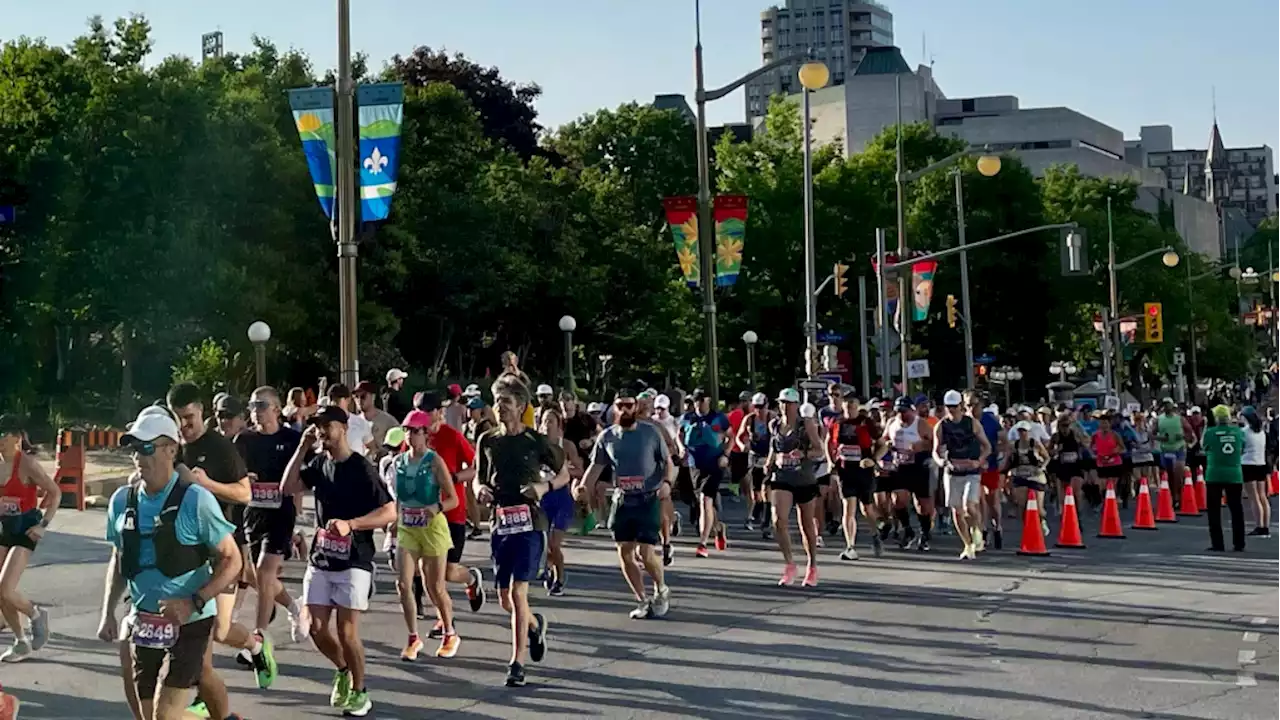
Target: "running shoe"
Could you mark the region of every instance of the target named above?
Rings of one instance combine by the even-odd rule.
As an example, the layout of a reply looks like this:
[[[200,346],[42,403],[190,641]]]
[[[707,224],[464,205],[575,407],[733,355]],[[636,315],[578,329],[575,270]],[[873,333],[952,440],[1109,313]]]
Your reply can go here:
[[[663,563],[664,567],[668,567],[672,565],[674,561],[674,553],[673,546],[669,543],[663,545]]]
[[[350,693],[342,707],[344,717],[365,717],[371,710],[372,704],[367,690],[358,690]]]
[[[253,657],[255,675],[259,689],[269,689],[277,677],[278,668],[273,651],[273,645],[269,637],[264,634],[260,633],[256,635],[261,644],[261,651]]]
[[[444,633],[444,627],[442,622],[438,619],[437,619],[431,630],[428,633],[427,637],[430,639],[439,639],[443,637]]]
[[[872,538],[872,547],[874,556],[878,558],[882,557],[883,553],[884,545],[883,541],[877,533]]]
[[[1248,536],[1265,536],[1269,535],[1269,528],[1256,527],[1248,533]],[[34,622],[33,624],[33,631],[34,629]]]
[[[331,707],[340,708],[345,707],[349,697],[352,693],[350,671],[335,671],[330,700]]]
[[[913,548],[919,552],[929,552],[931,549],[930,538],[921,536]]]
[[[185,712],[190,715],[200,718],[210,718],[210,713],[206,703],[198,697],[197,697],[193,703],[187,707]]]
[[[1042,518],[1041,521],[1041,526],[1042,534],[1046,537],[1048,537],[1050,533],[1050,529],[1048,524],[1046,520]]]
[[[241,649],[235,654],[234,658],[236,663],[247,669],[251,669],[254,667],[252,655],[248,649]]]
[[[816,535],[816,547],[821,548],[825,548],[825,542],[822,535],[820,533]]]
[[[548,567],[543,574],[543,584],[546,591],[550,593],[555,583],[554,575]]]
[[[505,687],[523,687],[526,681],[524,669],[522,665],[517,662],[509,665],[505,683]]]
[[[995,549],[1002,550],[1003,546],[1003,537],[1002,530],[998,529],[993,531],[993,535],[994,545]]]
[[[797,573],[797,566],[793,563],[789,563],[784,567],[784,571],[778,584],[781,586],[789,586],[793,584]]]
[[[445,634],[441,641],[441,643],[436,652],[436,657],[443,658],[453,658],[456,654],[460,645],[460,636],[455,632]]]
[[[697,548],[695,552],[696,557],[703,558],[709,558],[709,552],[705,544],[700,543]]]
[[[727,548],[727,530],[723,523],[720,523],[715,542],[716,549],[719,551],[725,551]]]
[[[986,550],[984,534],[975,528],[971,531],[972,543],[972,549],[974,553],[979,553]]]
[[[771,541],[773,538],[773,533],[772,528],[766,525],[767,526],[762,527],[761,534],[763,540],[767,541]]]
[[[49,615],[47,610],[43,607],[39,606],[34,606],[35,616],[31,618],[31,639],[30,643],[33,651],[38,651],[44,647],[48,642],[50,633],[49,628]]]
[[[555,580],[548,591],[549,596],[558,597],[565,595],[564,584],[561,580]]]
[[[859,559],[857,551],[851,546],[845,549],[839,556],[842,561],[855,561]]]
[[[417,634],[409,635],[407,643],[401,654],[401,661],[412,662],[417,660],[418,656],[424,645]]]
[[[288,614],[290,626],[290,637],[293,642],[298,643],[304,642],[309,637],[309,618],[307,608],[303,605],[299,604],[298,611],[294,612],[292,608],[288,609]]]
[[[681,533],[682,525],[681,515],[677,512],[674,512],[672,525],[670,529],[670,535],[673,537],[679,537]]]
[[[899,548],[904,550],[909,548],[915,540],[915,531],[909,528],[899,535],[899,541],[898,539]]]
[[[752,518],[749,517],[744,520],[743,528],[749,532],[753,532],[757,530],[757,528]]]
[[[802,585],[806,587],[816,587],[818,583],[818,571],[816,566],[808,566],[803,580]]]
[[[631,619],[649,619],[655,616],[651,601],[646,598],[638,603],[636,607],[628,614]]]
[[[480,538],[483,533],[482,529],[478,524],[468,523],[470,528],[467,538],[473,540]]]
[[[468,571],[471,580],[466,587],[465,591],[472,612],[477,612],[481,610],[485,603],[487,598],[486,592],[483,586],[483,574],[478,568],[472,567]]]
[[[670,608],[670,593],[669,586],[664,586],[656,591],[651,602],[654,617],[661,618],[666,616]]]
[[[20,662],[30,657],[32,653],[31,645],[26,639],[15,640],[11,647],[0,656],[0,662],[4,662],[15,663]]]
[[[976,559],[976,555],[975,546],[971,543],[965,543],[959,555],[959,560],[969,560]]]
[[[536,626],[530,628],[528,641],[530,658],[533,662],[541,662],[545,655],[547,648],[547,635],[548,623],[542,614],[533,612],[533,616]]]

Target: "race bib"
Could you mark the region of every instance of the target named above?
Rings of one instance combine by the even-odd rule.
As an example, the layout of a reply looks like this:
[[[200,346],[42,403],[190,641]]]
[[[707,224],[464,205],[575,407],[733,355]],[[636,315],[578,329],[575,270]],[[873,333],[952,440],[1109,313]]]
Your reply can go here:
[[[901,449],[895,449],[896,462],[903,464],[910,463],[914,460],[915,455],[914,451],[909,449],[905,450]]]
[[[498,507],[495,516],[495,525],[494,534],[501,536],[510,535],[533,531],[533,517],[529,506],[525,505]]]
[[[794,469],[799,467],[801,463],[802,457],[799,453],[788,453],[779,455],[778,460],[778,467],[784,469]]]
[[[640,476],[621,476],[617,478],[617,487],[624,493],[630,493],[641,492],[644,488],[644,477]]]
[[[315,545],[318,551],[326,557],[338,560],[348,560],[351,554],[353,535],[344,537],[321,528],[315,535]]]
[[[417,528],[426,527],[429,521],[429,517],[427,508],[401,506],[399,523],[402,527],[411,528]]]
[[[1070,452],[1064,451],[1059,454],[1059,462],[1067,464],[1073,464],[1079,461],[1079,456],[1077,452]]]
[[[1122,464],[1123,458],[1118,454],[1113,455],[1100,455],[1096,461],[1098,466],[1103,467],[1114,467]]]
[[[1030,478],[1039,476],[1041,469],[1035,466],[1022,465],[1014,468],[1012,473],[1015,477],[1024,478]]]
[[[840,445],[838,448],[839,455],[842,460],[846,462],[860,462],[862,458],[861,447],[857,445]]]
[[[21,506],[20,499],[16,497],[0,497],[0,516],[15,516],[21,514]]]
[[[1149,452],[1133,452],[1131,458],[1133,463],[1151,463],[1154,459],[1153,453]]]
[[[145,612],[138,612],[134,620],[131,638],[134,645],[139,647],[164,650],[172,647],[176,644],[181,626],[164,616]]]
[[[251,499],[248,507],[267,509],[280,509],[282,502],[282,495],[278,484],[266,482],[256,482],[251,484]]]

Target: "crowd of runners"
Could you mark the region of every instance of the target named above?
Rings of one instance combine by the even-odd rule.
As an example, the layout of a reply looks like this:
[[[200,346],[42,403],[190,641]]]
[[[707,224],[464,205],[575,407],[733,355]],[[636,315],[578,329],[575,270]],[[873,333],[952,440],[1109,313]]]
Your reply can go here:
[[[511,624],[511,652],[504,683],[523,686],[527,661],[542,662],[548,650],[548,617],[534,610],[529,585],[540,583],[550,598],[568,592],[574,535],[606,527],[616,545],[621,576],[635,599],[632,619],[662,618],[673,605],[664,570],[677,560],[671,539],[686,531],[697,536],[693,561],[728,549],[731,534],[721,510],[726,497],[745,504],[746,517],[732,535],[775,541],[782,560],[779,585],[817,586],[823,549],[831,541],[841,562],[859,561],[861,551],[931,552],[935,534],[958,535],[963,562],[1004,546],[1004,518],[1025,508],[1031,490],[1044,502],[1043,534],[1069,495],[1080,498],[1088,522],[1111,490],[1125,507],[1143,482],[1167,477],[1177,504],[1182,482],[1202,475],[1209,485],[1210,550],[1225,550],[1219,507],[1224,496],[1232,518],[1232,550],[1245,548],[1244,500],[1252,507],[1253,536],[1270,537],[1269,477],[1276,465],[1277,425],[1273,408],[1215,406],[1209,413],[1165,399],[1150,411],[1096,411],[1090,405],[999,408],[977,392],[947,391],[939,398],[864,399],[840,383],[810,397],[790,386],[775,395],[745,391],[727,409],[713,408],[709,392],[660,392],[641,382],[626,384],[605,403],[582,404],[574,392],[531,383],[510,352],[493,384],[409,394],[404,371],[391,370],[381,391],[371,383],[323,385],[316,403],[302,389],[257,388],[244,401],[221,393],[205,406],[206,389],[182,382],[131,422],[121,442],[132,455],[137,473],[108,502],[106,538],[113,548],[105,573],[99,639],[117,644],[125,698],[137,719],[239,718],[211,658],[223,647],[268,690],[279,674],[270,628],[279,610],[287,616],[290,642],[310,640],[334,671],[328,705],[359,718],[372,709],[360,623],[375,589],[380,533],[405,624],[404,662],[418,661],[427,640],[436,640],[435,658],[453,659],[463,647],[450,588],[461,589],[469,612],[480,612],[494,595]],[[15,638],[0,660],[21,662],[49,640],[49,614],[18,591],[21,575],[60,505],[59,490],[27,449],[21,421],[0,415],[0,457],[10,472],[0,494],[0,614]],[[463,549],[488,534],[489,571],[463,564]],[[302,587],[291,595],[280,574],[290,558],[307,562]],[[792,544],[794,523],[803,548],[803,571]]]

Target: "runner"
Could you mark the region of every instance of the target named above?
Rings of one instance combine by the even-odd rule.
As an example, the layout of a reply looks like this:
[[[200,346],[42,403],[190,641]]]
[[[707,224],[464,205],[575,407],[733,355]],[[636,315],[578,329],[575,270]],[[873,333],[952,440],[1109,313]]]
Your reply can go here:
[[[965,391],[964,398],[968,405],[970,416],[978,421],[988,442],[990,450],[986,464],[981,473],[983,546],[992,545],[997,549],[1003,549],[1003,523],[1001,501],[1003,492],[1000,468],[1001,456],[1005,443],[998,414],[998,407],[994,405],[983,407],[984,399],[975,391]]]
[[[664,578],[663,564],[654,552],[654,548],[660,541],[662,520],[660,495],[669,495],[675,472],[668,443],[659,426],[636,417],[637,400],[631,395],[635,392],[624,387],[618,390],[614,402],[616,423],[600,433],[594,445],[591,462],[583,481],[587,485],[594,485],[606,466],[613,469],[617,481],[618,495],[614,504],[611,526],[623,575],[638,604],[629,615],[632,619],[662,618],[670,610],[670,592]],[[647,596],[637,556],[655,586],[652,598]]]
[[[1225,549],[1221,519],[1221,507],[1225,496],[1232,522],[1233,552],[1244,552],[1246,540],[1242,495],[1244,478],[1241,464],[1242,448],[1245,441],[1243,429],[1232,423],[1231,409],[1224,405],[1219,405],[1212,408],[1213,426],[1206,428],[1202,441],[1207,460],[1205,475],[1207,498],[1208,525],[1211,543],[1207,551],[1222,553]]]
[[[1050,439],[1048,450],[1050,459],[1049,468],[1059,486],[1059,498],[1065,497],[1066,488],[1070,487],[1074,496],[1081,497],[1083,484],[1082,451],[1091,442],[1067,412],[1058,417],[1056,428]]]
[[[246,562],[256,566],[257,600],[255,611],[255,626],[264,637],[277,605],[285,607],[289,615],[291,640],[296,643],[306,640],[308,623],[304,606],[291,597],[280,578],[284,560],[291,558],[297,513],[296,496],[280,495],[279,488],[289,460],[300,443],[301,433],[281,423],[281,412],[277,391],[268,385],[254,389],[248,401],[251,427],[235,437],[233,445],[242,458],[251,486],[251,498],[245,513],[244,523],[247,546]]]
[[[206,431],[199,389],[193,383],[181,382],[170,388],[167,397],[169,408],[178,422],[182,442],[182,463],[190,469],[195,483],[211,493],[218,502],[226,518],[234,527],[233,538],[241,553],[241,570],[248,556],[248,542],[244,533],[245,509],[252,496],[250,480],[243,460],[229,439],[218,433]],[[262,689],[270,688],[276,678],[277,668],[271,639],[263,633],[255,633],[232,620],[240,584],[234,582],[215,597],[215,620],[212,635],[214,643],[249,652],[257,686]],[[225,690],[219,690],[220,679],[215,672],[201,675],[197,697],[191,708],[192,714],[224,718],[229,710],[225,706],[210,705],[210,699],[225,695]],[[210,668],[212,644],[208,646]],[[228,402],[225,396],[220,402]]]
[[[211,665],[210,642],[218,607],[214,600],[224,588],[234,587],[241,570],[241,553],[234,539],[235,527],[226,518],[214,495],[203,487],[183,480],[175,468],[178,454],[179,427],[168,413],[150,407],[141,412],[121,442],[130,449],[139,480],[115,491],[108,505],[106,539],[113,547],[106,579],[99,637],[112,642],[118,636],[130,638],[129,663],[142,717],[157,720],[183,719],[190,688],[200,683],[210,708],[217,710],[221,718],[239,718],[229,711],[225,685]],[[118,627],[114,615],[126,582],[133,606],[126,620]]]
[[[564,595],[565,578],[564,535],[574,520],[575,504],[570,486],[565,486],[542,495],[540,503],[549,523],[547,565],[544,577],[544,585],[549,595],[554,596]],[[566,441],[563,434],[564,421],[559,408],[554,405],[547,405],[541,411],[538,431],[565,457],[563,461],[572,482],[583,476],[584,469],[580,455],[573,443]]]
[[[1146,479],[1150,484],[1155,485],[1159,479],[1158,468],[1155,456],[1156,447],[1155,440],[1150,431],[1150,425],[1145,414],[1139,408],[1132,415],[1125,437],[1129,454],[1129,461],[1133,471],[1132,484],[1133,489],[1139,487],[1142,479]]]
[[[813,473],[815,478],[818,495],[814,504],[814,535],[816,547],[821,548],[825,547],[823,532],[823,519],[826,511],[828,494],[833,490],[831,483],[832,477],[832,465],[829,459],[829,442],[823,442],[822,447],[822,456],[813,462]],[[799,414],[802,420],[812,421],[819,429],[819,436],[825,440],[829,440],[829,433],[827,429],[818,418],[818,411],[815,405],[809,402],[801,402]]]
[[[960,559],[975,560],[977,553],[985,549],[981,520],[981,472],[991,453],[991,447],[981,423],[965,413],[962,394],[950,389],[944,394],[943,402],[949,417],[941,421],[934,429],[933,459],[944,471],[943,481],[946,506],[951,509],[956,530],[963,544]]]
[[[1176,510],[1180,507],[1181,491],[1185,472],[1186,450],[1188,443],[1195,438],[1190,426],[1185,418],[1180,415],[1172,399],[1167,397],[1162,400],[1163,411],[1156,422],[1156,433],[1159,446],[1161,467],[1166,471]]]
[[[214,406],[214,415],[217,420],[218,431],[226,438],[233,439],[246,427],[245,416],[245,408],[236,397],[224,394]]]
[[[778,585],[792,585],[797,574],[789,532],[790,514],[793,506],[798,510],[799,527],[807,558],[807,565],[802,584],[808,587],[816,586],[818,581],[816,507],[814,502],[819,495],[813,468],[818,459],[825,456],[825,444],[815,419],[801,417],[799,412],[800,396],[795,388],[784,388],[777,398],[780,407],[779,416],[772,421],[770,428],[770,450],[765,467],[772,506],[775,537],[784,560],[784,571]]]
[[[678,533],[678,516],[675,512],[670,485],[664,490],[658,493],[658,499],[661,517],[659,534],[662,545],[662,563],[665,568],[671,566],[674,561],[674,549],[670,538]],[[671,481],[674,481],[675,458],[678,452],[678,447],[674,435],[668,432],[666,428],[652,418],[656,403],[664,400],[669,404],[667,396],[645,390],[645,399],[637,397],[636,418],[652,425],[658,430],[663,439],[667,454],[673,468]]]
[[[534,405],[535,410],[533,424],[535,428],[540,426],[541,413],[546,408],[555,406],[554,395],[554,389],[548,384],[540,384],[537,388],[535,396]]]
[[[477,449],[477,475],[474,483],[477,500],[495,507],[491,532],[491,552],[501,607],[511,615],[512,651],[506,682],[508,688],[525,685],[525,672],[522,662],[526,647],[532,661],[541,663],[546,651],[547,622],[541,614],[531,612],[528,597],[528,584],[539,576],[545,552],[548,521],[538,502],[544,494],[568,484],[568,469],[546,438],[524,425],[523,416],[529,402],[529,388],[517,375],[503,373],[491,387],[501,425],[480,437]],[[549,480],[543,480],[541,466],[547,466],[555,475]]]
[[[743,491],[747,504],[747,517],[744,521],[744,529],[755,532],[758,527],[762,528],[766,540],[771,538],[772,521],[766,492],[764,467],[768,456],[770,444],[769,425],[774,416],[768,407],[768,398],[764,393],[758,392],[751,397],[751,408],[736,428],[735,437],[738,444],[747,450],[749,472],[742,478]]]
[[[727,536],[723,525],[717,523],[716,505],[724,472],[728,464],[726,436],[729,428],[727,417],[711,406],[710,394],[700,388],[693,391],[694,409],[684,414],[681,420],[680,444],[688,471],[692,493],[687,496],[693,514],[696,507],[699,527],[699,543],[695,555],[702,558],[708,557],[707,543],[714,532],[717,550],[723,551],[727,546]]]
[[[893,457],[884,468],[887,472],[886,489],[893,491],[894,514],[902,528],[899,544],[902,549],[914,548],[922,552],[930,551],[933,502],[929,489],[928,470],[922,462],[933,446],[933,432],[916,414],[914,406],[909,398],[901,397],[896,402],[897,416],[891,419],[885,427],[884,438],[892,449]],[[911,527],[909,501],[914,496],[921,529],[919,537]]]
[[[880,516],[874,501],[875,487],[875,459],[887,449],[880,439],[881,431],[870,419],[866,411],[860,408],[857,398],[851,392],[842,402],[842,415],[831,424],[830,435],[834,446],[843,505],[842,524],[846,547],[839,558],[849,562],[859,558],[856,550],[857,518],[856,512],[859,504],[871,527],[873,555],[882,557],[883,544],[878,531]]]
[[[470,466],[474,471],[474,449],[479,437],[497,425],[492,409],[487,406],[478,393],[470,397],[467,402],[469,417],[463,428],[463,437],[472,449]],[[468,531],[465,539],[476,539],[482,534],[481,525],[485,520],[483,506],[475,500],[472,481],[465,481],[464,486],[465,507],[465,521]],[[458,482],[458,472],[454,472],[455,482]],[[456,518],[458,514],[456,509],[452,512]],[[455,549],[459,546],[455,543]]]
[[[1271,516],[1271,509],[1268,497],[1268,467],[1266,453],[1266,436],[1263,430],[1262,420],[1253,406],[1245,406],[1241,412],[1243,439],[1243,451],[1241,455],[1242,471],[1244,486],[1250,497],[1256,527],[1248,534],[1252,536],[1270,537],[1269,527]]]
[[[1025,517],[1025,513],[1029,490],[1034,490],[1043,498],[1047,486],[1044,473],[1044,468],[1050,457],[1041,442],[1033,437],[1034,423],[1028,420],[1020,420],[1013,426],[1019,437],[1011,443],[1006,461],[1006,467],[1011,477],[1015,500],[1020,517]],[[1041,513],[1041,530],[1046,537],[1049,533],[1049,528],[1045,516]],[[971,552],[970,559],[974,559]]]
[[[466,401],[463,397],[463,390],[459,384],[449,384],[447,389],[448,397],[444,410],[444,422],[451,427],[460,431],[468,418],[469,412],[466,406]]]
[[[336,668],[330,702],[347,716],[364,717],[373,707],[365,681],[365,653],[359,633],[359,616],[368,609],[375,551],[373,532],[396,520],[396,506],[371,463],[349,445],[348,413],[336,404],[320,409],[312,418],[288,464],[281,486],[281,495],[293,495],[311,489],[316,501],[317,530],[312,540],[310,558],[303,582],[303,594],[310,617],[310,635],[316,647]],[[318,439],[323,449],[307,462],[307,456]],[[332,633],[329,620],[336,607],[337,634]]]
[[[385,375],[385,386],[382,396],[383,409],[394,418],[403,418],[413,408],[407,398],[404,388],[405,380],[409,377],[407,373],[398,368],[391,368]]]
[[[359,415],[368,422],[373,438],[373,444],[366,456],[376,464],[377,460],[384,454],[383,446],[386,433],[391,429],[399,426],[399,419],[388,412],[377,407],[375,403],[378,388],[367,379],[359,382],[353,390],[353,396]]]
[[[305,428],[308,418],[319,408],[308,401],[306,391],[301,387],[293,387],[288,392],[288,398],[285,406],[281,412],[282,417],[287,425],[300,434]]]
[[[346,385],[339,383],[327,387],[328,404],[342,409],[347,416],[348,446],[355,452],[362,455],[368,455],[371,450],[376,449],[372,425],[359,413],[354,401],[352,393]]]
[[[415,576],[420,573],[426,591],[436,608],[442,630],[441,644],[435,653],[437,657],[453,658],[461,642],[453,623],[453,607],[446,588],[447,555],[453,547],[449,526],[444,513],[457,507],[459,500],[452,478],[441,456],[428,447],[428,436],[434,421],[429,413],[414,409],[406,416],[403,425],[408,434],[408,450],[397,455],[392,462],[397,510],[396,553],[398,576],[397,589],[409,638],[401,655],[402,660],[414,662],[423,646],[418,631],[418,604],[413,592]]]
[[[1105,485],[1106,480],[1118,481],[1124,473],[1123,460],[1124,443],[1118,434],[1112,429],[1111,414],[1105,411],[1101,411],[1097,416],[1098,430],[1092,435],[1090,447],[1097,467],[1096,471],[1099,479]]]
[[[0,415],[0,471],[8,470],[7,480],[0,488],[0,616],[14,634],[14,644],[0,656],[0,662],[20,662],[45,646],[49,639],[49,616],[47,610],[29,601],[19,590],[19,582],[30,561],[36,547],[57,511],[61,498],[60,487],[47,474],[34,456],[23,452],[24,432],[23,424],[16,416]],[[30,621],[31,636],[28,640],[22,621],[24,614]]]
[[[1193,443],[1187,447],[1187,466],[1190,470],[1193,478],[1203,476],[1206,460],[1201,442],[1206,425],[1206,420],[1199,406],[1192,406],[1187,417],[1188,424],[1191,428],[1193,437]]]

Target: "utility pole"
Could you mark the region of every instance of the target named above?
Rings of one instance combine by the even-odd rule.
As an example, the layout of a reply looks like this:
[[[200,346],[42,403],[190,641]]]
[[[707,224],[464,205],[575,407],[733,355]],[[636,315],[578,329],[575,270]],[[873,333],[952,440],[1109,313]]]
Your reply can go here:
[[[354,166],[355,162],[354,85],[352,75],[350,41],[350,0],[338,0],[338,71],[336,83],[335,152],[336,190],[335,238],[338,248],[340,307],[340,378],[350,389],[359,381],[359,366],[357,348],[357,301],[356,268],[358,250],[355,241],[356,209]]]

